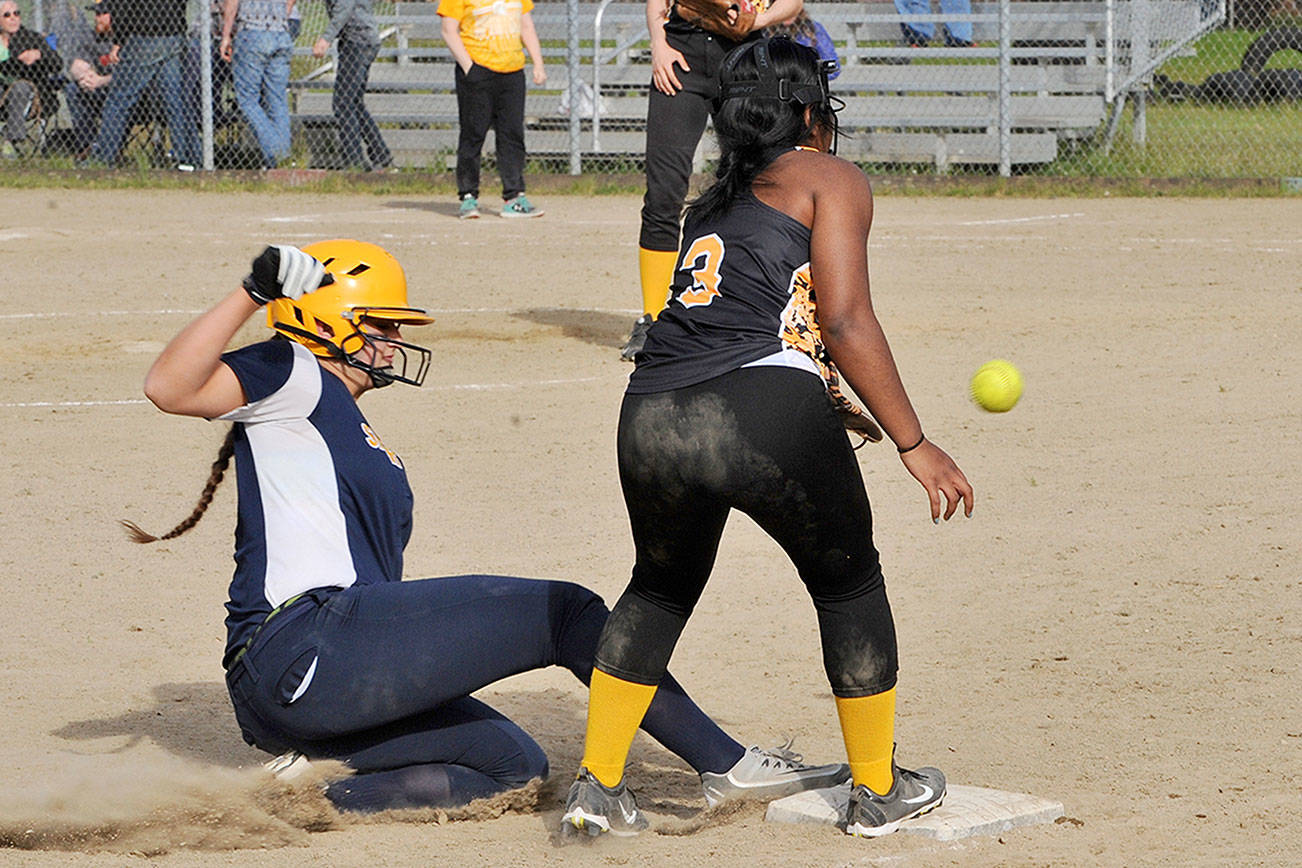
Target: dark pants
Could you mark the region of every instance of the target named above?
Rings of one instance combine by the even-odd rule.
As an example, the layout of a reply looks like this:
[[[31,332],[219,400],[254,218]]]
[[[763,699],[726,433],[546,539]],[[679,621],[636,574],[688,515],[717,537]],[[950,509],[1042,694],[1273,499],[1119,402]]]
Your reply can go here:
[[[5,123],[5,138],[14,143],[22,142],[26,137],[26,118],[36,92],[35,86],[28,81],[19,79],[7,86],[0,80],[0,108],[4,109]]]
[[[185,51],[185,37],[179,36],[133,36],[127,39],[121,53],[121,60],[114,70],[103,110],[103,120],[94,148],[96,158],[110,165],[116,165],[124,136],[137,104],[151,86],[158,88],[164,104],[173,154],[177,162],[193,166],[198,164],[201,154],[195,118],[191,116],[182,81],[182,58]]]
[[[481,153],[489,128],[495,131],[497,164],[502,183],[503,199],[509,200],[525,191],[523,173],[525,161],[524,116],[526,86],[524,70],[507,73],[500,73],[474,63],[469,72],[464,72],[457,64],[455,80],[460,129],[458,143],[456,173],[459,196],[469,195],[479,198]]]
[[[685,73],[680,66],[673,67],[684,88],[670,97],[651,86],[646,131],[645,167],[646,189],[641,215],[640,248],[659,251],[677,251],[679,246],[679,222],[690,179],[694,154],[706,127],[718,89],[717,74],[723,59],[736,44],[699,30],[686,34],[670,31],[666,34],[670,46],[681,52],[691,69]]]
[[[75,82],[68,82],[64,88],[65,98],[73,124],[72,131],[74,142],[73,148],[74,154],[80,155],[93,143],[97,135],[108,89],[107,85],[93,90],[84,90]]]
[[[655,684],[665,670],[675,644],[710,575],[726,520],[733,507],[747,514],[781,546],[794,563],[817,611],[826,673],[835,695],[848,698],[879,693],[895,685],[897,653],[894,626],[872,534],[871,514],[860,471],[845,432],[819,378],[809,372],[781,367],[741,368],[701,384],[658,394],[625,396],[617,439],[620,475],[636,548],[636,562],[629,586],[613,610],[598,646],[595,665],[606,673],[639,683]]]
[[[332,109],[337,121],[344,165],[351,168],[364,168],[370,166],[384,168],[392,165],[392,156],[382,137],[378,127],[365,105],[365,94],[370,68],[378,53],[378,45],[360,44],[341,39],[337,44],[338,66],[332,98]],[[367,150],[363,154],[363,142]]]
[[[342,809],[357,810],[457,805],[546,776],[549,765],[541,748],[519,726],[468,694],[508,676],[552,665],[562,665],[587,684],[598,637],[609,613],[597,594],[571,583],[492,576],[460,576],[316,591],[270,619],[227,673],[228,687],[245,740],[275,754],[293,748],[311,757],[340,759],[359,773],[331,786],[328,795]],[[668,677],[642,725],[647,732],[699,771],[726,771],[744,750],[709,719]]]

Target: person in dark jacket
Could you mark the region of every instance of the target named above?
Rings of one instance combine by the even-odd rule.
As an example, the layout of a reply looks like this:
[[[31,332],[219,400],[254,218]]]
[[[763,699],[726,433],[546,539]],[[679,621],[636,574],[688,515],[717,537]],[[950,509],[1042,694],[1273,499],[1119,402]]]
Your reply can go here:
[[[69,2],[61,10],[52,29],[65,56],[66,65],[63,91],[72,121],[72,151],[80,156],[87,152],[97,136],[104,106],[117,62],[116,42],[113,33],[110,0],[97,0],[83,8],[81,3]],[[93,13],[93,24],[87,20],[86,11]]]
[[[93,159],[111,166],[116,164],[133,109],[154,81],[162,96],[173,155],[178,169],[189,171],[194,169],[200,158],[196,123],[189,110],[182,82],[182,59],[186,51],[186,0],[113,0],[113,29],[121,46],[119,60],[103,111],[103,123],[93,148]]]
[[[62,70],[62,60],[42,35],[22,26],[21,15],[14,0],[0,0],[0,108],[4,110],[5,122],[3,153],[6,157],[16,156],[16,145],[26,139],[26,119],[32,114],[28,106],[35,106],[37,111],[57,109],[57,86],[55,80]]]

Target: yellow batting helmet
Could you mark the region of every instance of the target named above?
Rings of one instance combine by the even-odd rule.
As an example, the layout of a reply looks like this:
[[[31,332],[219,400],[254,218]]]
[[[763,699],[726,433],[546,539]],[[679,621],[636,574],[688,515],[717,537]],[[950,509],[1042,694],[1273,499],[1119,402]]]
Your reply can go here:
[[[302,344],[319,357],[338,359],[368,372],[377,387],[396,381],[420,386],[428,369],[430,352],[425,348],[372,334],[359,328],[364,320],[397,325],[427,325],[434,321],[424,309],[408,306],[406,275],[397,260],[380,246],[355,240],[339,239],[310,244],[301,249],[322,263],[332,281],[296,299],[278,298],[267,305],[268,327]],[[374,368],[356,355],[374,341],[385,341],[396,348],[393,367]],[[395,367],[401,361],[401,371]]]

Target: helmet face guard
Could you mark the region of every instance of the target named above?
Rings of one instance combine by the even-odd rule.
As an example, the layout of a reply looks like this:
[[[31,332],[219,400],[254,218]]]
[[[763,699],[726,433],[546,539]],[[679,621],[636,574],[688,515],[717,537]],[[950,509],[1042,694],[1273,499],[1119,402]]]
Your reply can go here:
[[[424,347],[370,332],[363,325],[427,325],[434,320],[422,309],[408,306],[405,275],[394,257],[376,245],[350,240],[334,240],[306,246],[302,249],[323,263],[332,281],[298,299],[277,299],[268,305],[268,326],[303,345],[320,358],[335,359],[369,374],[374,387],[384,387],[396,381],[421,386],[430,364],[430,351]],[[391,363],[378,365],[374,363],[382,357],[381,344],[394,349]]]
[[[829,75],[837,69],[836,60],[819,60],[817,81],[794,82],[787,78],[779,78],[773,68],[768,46],[776,40],[791,41],[784,37],[772,37],[739,46],[728,56],[720,70],[721,86],[714,108],[716,113],[724,101],[743,98],[772,99],[795,103],[802,106],[815,105],[823,108],[832,121],[832,141],[830,153],[836,154],[839,140],[838,112],[845,107],[844,101],[830,94]],[[759,79],[729,80],[741,58],[753,51]]]

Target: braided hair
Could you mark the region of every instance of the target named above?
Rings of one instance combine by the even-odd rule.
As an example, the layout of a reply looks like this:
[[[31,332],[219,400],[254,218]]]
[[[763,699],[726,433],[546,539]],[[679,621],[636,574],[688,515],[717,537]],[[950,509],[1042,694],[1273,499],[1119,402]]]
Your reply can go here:
[[[126,519],[119,521],[133,542],[144,544],[177,537],[185,533],[195,526],[202,517],[211,503],[215,491],[222,481],[234,452],[235,428],[233,424],[225,435],[211,468],[210,475],[197,503],[190,515],[171,530],[160,536],[153,535],[145,531],[135,523]]]

